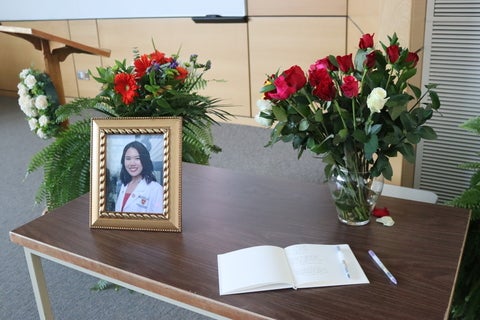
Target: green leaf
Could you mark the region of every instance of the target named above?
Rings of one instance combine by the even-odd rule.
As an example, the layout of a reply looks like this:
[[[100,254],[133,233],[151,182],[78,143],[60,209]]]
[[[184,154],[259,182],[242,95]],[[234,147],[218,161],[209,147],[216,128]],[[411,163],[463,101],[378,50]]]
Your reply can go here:
[[[358,129],[356,129],[353,134],[353,136],[358,142],[365,143],[368,141],[368,138],[364,130]]]
[[[414,118],[408,113],[404,113],[400,114],[400,120],[404,128],[407,132],[410,132],[416,129],[416,122]]]
[[[415,132],[408,132],[406,135],[407,141],[413,144],[418,144],[421,140],[421,136]]]
[[[431,106],[434,110],[438,110],[439,109],[441,104],[440,105],[440,100],[437,93],[434,91],[429,91],[429,94],[431,102]]]
[[[420,127],[419,133],[420,133],[421,138],[429,140],[432,140],[437,139],[437,135],[433,128],[432,128],[429,126],[423,125],[425,126]]]
[[[263,86],[260,91],[260,93],[263,93],[272,91],[276,89],[275,85],[273,84],[269,84],[264,86]]]
[[[282,122],[286,122],[287,120],[287,115],[283,107],[277,105],[273,105],[272,108],[273,113],[277,120]]]
[[[318,109],[315,113],[315,114],[314,118],[316,122],[322,122],[324,118],[323,115],[323,111],[320,109]]]
[[[421,92],[420,88],[409,83],[408,85],[410,89],[411,89],[414,94],[415,98],[418,99],[421,97]]]
[[[408,162],[413,163],[415,162],[415,150],[412,144],[406,143],[404,143],[399,149],[400,152],[405,158]]]
[[[400,75],[399,79],[398,80],[399,83],[405,82],[416,74],[416,68],[411,68],[413,69],[408,69]]]
[[[304,119],[301,120],[299,124],[299,131],[304,131],[308,130],[308,129],[310,125],[309,121],[307,121],[309,120],[304,118]]]
[[[375,153],[378,148],[378,136],[376,135],[371,135],[369,140],[368,141],[364,146],[364,149],[366,154],[367,160],[371,160],[372,158],[373,153]]]
[[[460,127],[469,131],[480,135],[480,117],[476,117],[468,120],[462,124],[461,123]]]
[[[373,134],[377,134],[381,129],[382,128],[382,124],[376,124],[372,126],[370,131],[369,133]]]
[[[407,111],[407,107],[405,103],[405,105],[399,105],[391,104],[393,105],[388,105],[388,101],[387,100],[388,112],[393,120],[395,120],[403,113]]]

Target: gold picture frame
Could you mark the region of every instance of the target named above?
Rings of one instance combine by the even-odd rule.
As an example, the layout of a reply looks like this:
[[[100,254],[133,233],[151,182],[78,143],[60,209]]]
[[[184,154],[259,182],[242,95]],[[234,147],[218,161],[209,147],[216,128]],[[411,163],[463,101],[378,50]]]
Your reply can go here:
[[[93,118],[91,125],[91,176],[90,209],[90,228],[181,232],[181,175],[182,153],[182,119],[178,117],[146,118],[122,118]]]

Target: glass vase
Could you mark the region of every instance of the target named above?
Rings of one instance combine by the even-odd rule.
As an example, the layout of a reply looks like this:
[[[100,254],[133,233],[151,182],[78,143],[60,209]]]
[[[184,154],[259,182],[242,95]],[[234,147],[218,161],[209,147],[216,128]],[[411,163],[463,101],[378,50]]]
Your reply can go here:
[[[365,225],[369,223],[371,214],[375,206],[377,200],[382,191],[384,182],[383,176],[371,178],[369,172],[362,172],[350,171],[344,168],[341,168],[331,175],[328,182],[329,188],[336,207],[339,221],[348,225],[357,226]]]

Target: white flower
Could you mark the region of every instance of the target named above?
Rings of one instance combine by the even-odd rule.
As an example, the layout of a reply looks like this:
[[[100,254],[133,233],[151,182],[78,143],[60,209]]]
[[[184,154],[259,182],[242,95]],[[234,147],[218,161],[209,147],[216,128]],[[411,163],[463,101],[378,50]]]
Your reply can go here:
[[[26,86],[24,85],[22,84],[24,83],[19,83],[17,86],[18,91],[17,92],[19,96],[24,96],[28,94],[28,90]]]
[[[22,111],[29,117],[34,117],[38,115],[37,109],[34,108],[34,99],[27,95],[23,96],[20,96],[18,101]]]
[[[373,89],[367,98],[367,105],[371,112],[374,113],[379,113],[382,109],[389,98],[386,98],[387,93],[386,92],[383,88],[379,87]]]
[[[42,139],[48,139],[48,137],[45,132],[41,129],[38,129],[36,133],[37,133],[38,136]]]
[[[40,110],[45,110],[48,106],[48,101],[46,96],[44,95],[40,95],[36,97],[35,102],[35,107]]]
[[[35,130],[37,126],[37,124],[38,122],[36,118],[31,118],[28,120],[28,124],[29,126],[31,131]]]
[[[267,119],[260,116],[260,113],[256,114],[254,120],[261,125],[266,127],[270,127],[273,123],[273,120],[271,119]],[[270,114],[270,111],[266,110],[268,111],[261,111],[264,113]]]
[[[272,110],[272,106],[273,106],[272,102],[270,100],[260,99],[258,101],[257,99],[256,105],[259,109],[259,110],[264,112],[267,111]]]
[[[25,78],[24,82],[28,89],[32,89],[34,87],[37,82],[35,77],[31,74],[30,74]]]
[[[40,116],[38,120],[39,124],[39,125],[43,127],[47,125],[49,121],[48,117],[44,115]]]
[[[19,76],[21,79],[25,79],[30,72],[30,69],[24,69],[20,72]]]

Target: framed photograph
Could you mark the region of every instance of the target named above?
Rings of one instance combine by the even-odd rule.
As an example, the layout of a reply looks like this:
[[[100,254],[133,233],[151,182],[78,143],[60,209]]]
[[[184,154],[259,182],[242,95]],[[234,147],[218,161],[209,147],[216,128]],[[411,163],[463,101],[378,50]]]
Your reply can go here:
[[[164,118],[93,118],[91,130],[91,175],[90,228],[181,232],[181,175],[182,153],[182,119],[177,117],[166,117]]]

